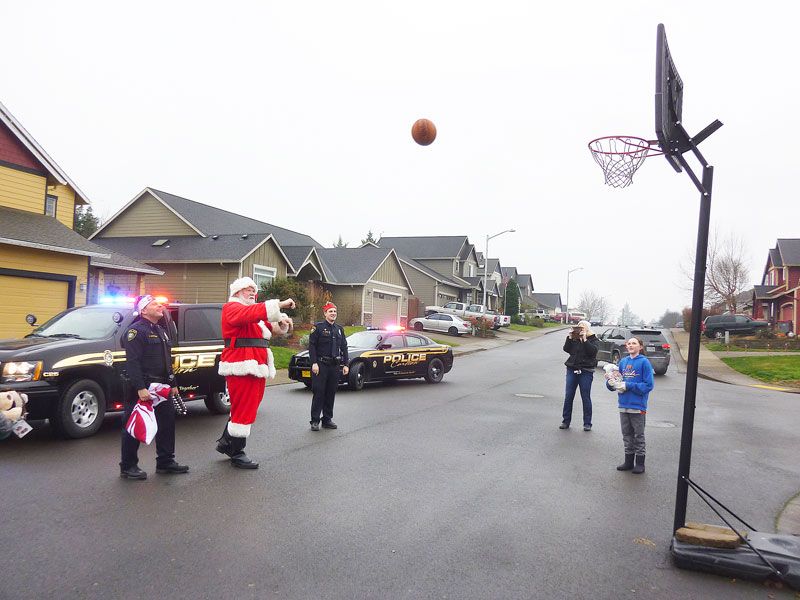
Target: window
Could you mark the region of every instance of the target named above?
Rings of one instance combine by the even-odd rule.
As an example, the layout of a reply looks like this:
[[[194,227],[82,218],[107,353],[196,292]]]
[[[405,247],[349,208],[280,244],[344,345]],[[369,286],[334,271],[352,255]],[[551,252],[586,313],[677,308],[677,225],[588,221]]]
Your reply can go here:
[[[468,271],[469,273],[468,277],[473,277],[474,275],[474,265],[470,264],[467,266],[469,267]]]
[[[454,261],[453,266],[453,273],[454,275],[458,275],[458,265],[459,265],[458,261]]]
[[[413,335],[406,335],[406,339],[408,347],[420,347],[428,345],[425,339],[421,337]]]
[[[45,199],[44,214],[47,216],[56,217],[57,206],[57,202],[58,198],[52,195],[46,195]]]
[[[438,314],[433,314],[426,317],[429,320],[435,321],[438,320],[442,320],[442,315]]]
[[[185,341],[191,341],[216,340],[222,339],[221,326],[221,308],[211,307],[197,308],[187,309],[184,314],[184,323]]]
[[[382,346],[389,348],[402,348],[404,344],[403,343],[403,335],[391,335],[386,337],[382,344]]]
[[[746,316],[738,315],[736,316],[735,317],[735,322],[740,324],[744,324],[749,322],[749,320]]]
[[[444,306],[444,308],[453,309],[459,309],[458,303],[452,302],[450,302]]]
[[[449,315],[439,315],[439,320],[443,321],[447,321],[452,322],[453,320],[451,316]]]
[[[260,290],[262,284],[270,284],[275,278],[277,272],[275,268],[258,265],[254,265],[253,270],[253,279]]]

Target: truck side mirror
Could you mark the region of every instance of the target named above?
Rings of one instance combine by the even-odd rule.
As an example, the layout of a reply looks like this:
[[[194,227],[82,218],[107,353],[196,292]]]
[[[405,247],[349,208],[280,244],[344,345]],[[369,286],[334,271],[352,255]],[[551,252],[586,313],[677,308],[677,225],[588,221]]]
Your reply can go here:
[[[33,314],[27,314],[25,318],[25,321],[31,326],[35,325],[37,321],[37,317]]]
[[[112,319],[114,323],[119,324],[121,323],[123,319],[123,315],[119,312],[117,311],[112,315]]]

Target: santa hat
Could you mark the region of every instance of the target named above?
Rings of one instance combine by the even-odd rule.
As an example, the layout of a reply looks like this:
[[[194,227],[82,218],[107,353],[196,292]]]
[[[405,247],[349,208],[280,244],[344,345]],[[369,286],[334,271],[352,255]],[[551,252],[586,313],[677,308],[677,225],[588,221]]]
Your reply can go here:
[[[252,287],[258,290],[258,287],[252,278],[248,277],[244,277],[236,280],[230,285],[230,295],[233,296],[240,291],[248,287]]]
[[[322,308],[323,312],[323,314],[327,312],[331,308],[335,309],[337,308],[335,304],[331,302],[327,302]]]
[[[136,302],[136,312],[140,314],[151,302],[155,301],[155,298],[151,295],[147,294],[147,295],[140,296]]]

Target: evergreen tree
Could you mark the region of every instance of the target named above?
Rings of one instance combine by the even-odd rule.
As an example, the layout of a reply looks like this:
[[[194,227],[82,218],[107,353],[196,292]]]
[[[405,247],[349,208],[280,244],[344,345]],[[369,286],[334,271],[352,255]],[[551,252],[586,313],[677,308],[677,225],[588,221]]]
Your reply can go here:
[[[84,237],[87,238],[93,234],[99,227],[99,220],[93,213],[91,206],[84,207],[76,206],[75,209],[75,231]]]
[[[505,314],[513,317],[519,314],[520,300],[520,295],[518,285],[514,279],[510,279],[506,287],[505,296]]]
[[[375,239],[371,230],[369,230],[366,239],[362,239],[361,242],[362,245],[368,243],[372,243],[377,245],[377,240]]]
[[[343,241],[341,234],[340,233],[338,240],[338,241],[333,244],[333,247],[338,248],[345,248],[347,247],[347,243]]]

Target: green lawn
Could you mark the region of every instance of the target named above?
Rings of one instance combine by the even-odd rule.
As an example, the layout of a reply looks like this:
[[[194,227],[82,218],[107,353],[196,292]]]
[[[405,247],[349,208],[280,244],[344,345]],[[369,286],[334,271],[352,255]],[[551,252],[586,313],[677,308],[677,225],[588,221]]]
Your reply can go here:
[[[800,352],[800,349],[780,347],[780,344],[775,344],[775,347],[771,348],[743,348],[739,346],[731,345],[725,345],[724,343],[710,342],[706,344],[706,348],[713,352],[727,352],[725,351],[742,352]]]
[[[732,368],[746,375],[764,382],[773,383],[783,382],[787,383],[791,382],[800,383],[800,356],[771,356],[769,357],[749,357],[721,358],[723,362]]]
[[[431,340],[437,343],[450,346],[453,347],[457,347],[461,345],[451,339],[440,339],[432,337],[430,337]]]
[[[271,348],[275,361],[275,369],[287,369],[291,358],[297,351],[286,347],[272,346]]]
[[[542,328],[531,326],[512,323],[508,326],[508,329],[516,331],[525,332],[531,331]]]

